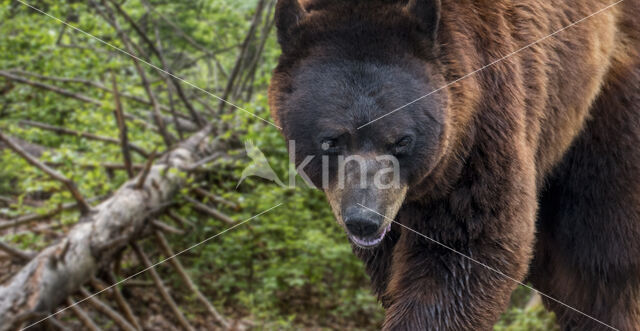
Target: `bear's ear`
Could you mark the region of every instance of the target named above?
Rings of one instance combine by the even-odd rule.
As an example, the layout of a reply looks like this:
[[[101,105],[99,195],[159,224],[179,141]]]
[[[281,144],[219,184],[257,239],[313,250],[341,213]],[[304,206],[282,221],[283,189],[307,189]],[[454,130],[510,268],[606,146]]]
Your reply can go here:
[[[409,2],[405,8],[406,12],[411,16],[415,18],[419,25],[419,29],[430,37],[431,41],[435,42],[437,36],[440,19],[441,7],[441,0],[409,0]]]
[[[275,22],[278,32],[277,36],[279,43],[284,50],[290,42],[292,37],[291,32],[307,14],[307,13],[301,5],[298,0],[278,0],[277,3],[275,13]]]

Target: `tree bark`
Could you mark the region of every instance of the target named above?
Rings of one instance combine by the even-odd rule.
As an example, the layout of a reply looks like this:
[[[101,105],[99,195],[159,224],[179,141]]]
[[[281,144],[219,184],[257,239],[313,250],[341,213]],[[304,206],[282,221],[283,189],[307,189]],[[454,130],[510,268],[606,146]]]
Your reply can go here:
[[[167,171],[168,168],[187,169],[193,163],[212,152],[209,137],[211,126],[207,127],[182,143],[155,163],[146,178],[145,183],[141,189],[136,188],[138,177],[125,182],[113,196],[93,209],[92,213],[81,218],[64,239],[42,251],[26,265],[4,286],[0,286],[0,331],[8,330],[24,322],[26,316],[39,315],[50,312],[91,278],[98,269],[111,261],[117,251],[136,240],[147,222],[149,216],[167,204],[178,190],[186,184],[185,176],[175,171]]]

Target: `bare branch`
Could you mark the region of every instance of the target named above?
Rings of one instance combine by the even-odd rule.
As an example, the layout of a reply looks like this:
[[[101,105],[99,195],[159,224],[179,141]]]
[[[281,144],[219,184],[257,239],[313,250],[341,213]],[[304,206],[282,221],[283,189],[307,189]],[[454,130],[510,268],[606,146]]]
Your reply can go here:
[[[100,136],[92,133],[82,132],[70,129],[63,127],[56,126],[44,123],[27,120],[21,120],[18,124],[34,127],[45,130],[61,134],[76,136],[81,137],[88,139],[93,140],[104,142],[112,144],[120,144],[120,140],[115,138]],[[145,157],[149,157],[149,153],[142,148],[132,143],[128,143],[128,148],[136,152]]]
[[[90,304],[97,310],[114,321],[115,324],[121,329],[127,331],[136,331],[136,329],[121,315],[105,303],[100,300],[85,288],[81,286],[80,292],[87,300],[89,304]]]
[[[226,223],[232,225],[236,223],[232,218],[214,208],[204,204],[192,198],[188,197],[184,197],[184,199],[192,204],[196,210],[209,215]]]
[[[75,224],[66,237],[42,251],[19,271],[12,279],[0,287],[0,331],[6,331],[19,318],[30,312],[50,312],[68,295],[78,290],[80,286],[90,279],[101,266],[108,264],[118,252],[132,241],[138,238],[152,211],[171,201],[176,193],[187,183],[183,174],[165,171],[168,168],[183,169],[212,151],[208,137],[212,130],[210,125],[202,131],[188,139],[158,161],[150,171],[146,182],[155,184],[141,191],[135,188],[136,178],[132,179],[122,185],[112,197],[95,207],[95,211]]]
[[[22,83],[33,86],[39,88],[52,91],[65,96],[82,101],[98,105],[103,104],[97,100],[78,93],[77,93],[64,89],[51,85],[39,82],[34,81],[14,75],[6,71],[0,70],[0,75],[16,82]]]
[[[114,112],[116,120],[120,135],[120,143],[126,170],[130,179],[134,176],[134,172],[132,166],[132,160],[131,155],[129,149],[129,143],[126,123],[125,121],[121,103],[116,79],[114,74],[111,73],[112,84],[113,94],[115,102],[115,110]]]
[[[19,146],[23,149],[28,153],[38,158],[41,157],[44,152],[48,150],[47,148],[30,142],[24,140],[19,138],[15,137],[8,136],[8,138],[12,140],[15,144]],[[0,150],[4,148],[5,148],[4,144],[0,141]]]
[[[7,221],[3,223],[0,223],[0,231],[8,228],[15,227],[35,221],[46,220],[50,219],[63,211],[70,210],[78,207],[78,203],[66,203],[50,211],[43,214],[36,213],[24,215]],[[105,198],[103,195],[99,197],[95,197],[87,200],[88,203],[99,201]]]
[[[185,170],[189,171],[195,171],[197,170],[204,165],[216,160],[220,158],[225,155],[224,154],[220,152],[218,153],[214,153],[211,155],[201,160],[194,164],[188,169]]]
[[[170,110],[175,127],[178,132],[180,139],[183,139],[183,131],[181,127],[178,122],[177,114],[174,107],[173,94],[173,89],[174,87],[172,81],[167,75],[163,75],[167,83],[166,86],[168,97]],[[165,59],[163,55],[163,49],[157,24],[156,24],[154,28],[154,32],[157,40],[158,40],[158,46],[159,56],[164,70],[169,72]]]
[[[178,258],[174,258],[169,261],[183,281],[196,296],[201,303],[205,306],[207,310],[214,318],[218,322],[226,329],[228,329],[230,325],[228,321],[223,317],[199,290],[191,278],[184,269]],[[160,232],[156,230],[155,234],[160,248],[165,256],[169,257],[175,255],[164,235]]]
[[[248,50],[250,42],[254,37],[255,31],[260,22],[263,13],[263,9],[265,4],[265,0],[259,0],[256,9],[256,11],[253,18],[248,32],[243,42],[240,53],[237,58],[235,65],[230,75],[224,92],[221,98],[223,100],[227,100],[231,94],[236,79],[242,68],[244,64],[246,54]],[[225,102],[221,101],[219,105],[219,114],[223,114],[222,113],[226,104]]]
[[[174,140],[167,130],[163,119],[160,114],[159,104],[158,103],[155,94],[151,88],[150,84],[145,72],[137,58],[131,57],[132,61],[140,79],[143,87],[152,106],[153,119],[155,124],[167,147],[172,145]],[[103,17],[116,31],[123,43],[124,48],[128,53],[132,54],[136,53],[132,49],[133,42],[124,32],[121,28],[115,16],[109,17],[110,13],[106,13],[102,10],[100,10],[97,5],[96,8]],[[107,5],[105,0],[100,0],[105,9],[110,12],[111,10]]]
[[[60,213],[62,211],[62,207],[61,206],[51,211],[44,214],[31,214],[22,216],[5,222],[0,224],[0,230],[7,229],[7,228],[16,227],[20,225],[29,223],[35,221],[49,219]],[[78,206],[75,202],[72,206]]]
[[[85,102],[97,105],[103,105],[100,101],[76,92],[60,88],[55,86],[26,79],[5,71],[0,71],[0,76],[6,76],[18,82],[30,85],[39,88],[47,90]],[[63,81],[71,81],[97,87],[109,93],[114,93],[112,90],[99,83],[87,81],[79,79],[72,79],[44,76],[28,72],[18,71],[28,75],[41,79],[45,79]],[[179,118],[177,124],[179,129],[185,131],[194,132],[201,128],[200,126],[195,123],[190,121],[187,116],[179,113],[175,113]],[[154,105],[150,102],[139,97],[128,94],[121,94],[121,96],[146,105]],[[172,111],[166,106],[158,104],[159,108],[166,111]],[[130,119],[135,119],[135,116],[129,114],[125,114],[125,118]],[[159,115],[163,121],[167,121],[166,117],[162,115]],[[152,118],[155,116],[151,110]],[[12,72],[17,72],[17,70],[12,70]]]
[[[0,241],[0,250],[1,250],[17,258],[23,262],[27,262],[32,259],[35,255],[35,253],[21,250],[17,248],[9,246],[9,245],[5,243]]]
[[[268,13],[267,18],[262,28],[260,40],[258,42],[258,46],[253,55],[253,58],[247,67],[249,68],[241,84],[238,84],[236,95],[244,91],[247,85],[250,85],[247,91],[246,100],[250,100],[253,90],[253,83],[258,66],[258,63],[261,57],[271,30],[275,27],[275,21],[269,13],[272,13],[276,3],[276,0],[271,0],[267,12]]]
[[[184,227],[188,227],[192,228],[196,226],[191,222],[176,213],[172,210],[168,210],[170,211],[167,211],[166,215],[174,221],[180,224]]]
[[[47,76],[34,73],[17,69],[12,69],[7,71],[11,74],[17,74],[34,77],[40,80],[48,80],[61,82],[66,83],[76,83],[81,84],[85,86],[89,86],[94,87],[108,93],[113,93],[114,91],[101,83],[89,80],[78,78],[57,77],[53,76]],[[120,97],[128,99],[146,105],[151,106],[150,102],[138,96],[132,95],[124,92],[120,92]],[[160,104],[160,109],[166,111],[170,111],[170,108],[168,106]],[[186,119],[190,118],[187,116],[182,114],[178,114],[181,118]],[[69,91],[69,93],[75,93],[70,91]]]
[[[175,234],[182,235],[186,232],[182,230],[174,227],[158,220],[154,220],[150,223],[158,229],[165,232]]]
[[[218,203],[223,204],[237,211],[241,209],[239,205],[237,203],[227,200],[212,193],[204,189],[198,187],[193,189],[193,191],[200,195],[209,199],[214,202]]]
[[[78,318],[87,329],[91,331],[101,331],[101,328],[98,327],[84,310],[72,299],[68,298],[66,302],[71,309]]]
[[[173,299],[170,295],[164,284],[164,283],[156,271],[154,267],[148,270],[148,271],[158,290],[165,301],[169,306],[175,316],[184,329],[191,331],[195,331],[194,329],[186,319]],[[143,264],[145,268],[150,268],[152,264],[144,252],[136,242],[131,244],[136,254],[140,260]]]
[[[65,331],[69,331],[71,330],[67,327],[61,322],[55,318],[49,318],[49,319],[45,321],[51,326],[57,328],[58,330]]]
[[[20,147],[12,142],[10,139],[0,132],[0,139],[11,149],[32,165],[38,168],[54,179],[64,184],[77,202],[80,210],[83,215],[85,215],[89,213],[91,209],[90,205],[86,201],[77,188],[74,182],[55,170],[49,167],[25,151]]]
[[[123,10],[121,6],[115,1],[111,0],[108,0],[113,6],[116,10],[125,20],[137,33],[148,46],[151,50],[156,56],[160,56],[160,54],[154,43],[150,39],[147,35],[139,26],[128,14],[127,12]],[[105,6],[107,5],[103,3]]]
[[[114,170],[126,170],[126,166],[124,164],[108,162],[97,164],[83,164],[73,163],[75,166],[87,169],[104,168],[111,171]],[[144,164],[132,164],[132,170],[137,171],[144,169]],[[58,162],[46,162],[46,164],[51,167],[59,167],[65,164]]]
[[[119,288],[116,286],[111,289],[111,290],[115,298],[118,305],[125,315],[125,316],[133,325],[137,330],[143,330],[139,323],[130,306],[122,294]],[[110,283],[113,284],[117,283],[115,275],[111,272],[107,272],[107,278]]]
[[[224,49],[219,51],[212,51],[204,46],[201,45],[196,41],[188,34],[183,31],[181,27],[168,18],[163,14],[158,11],[146,0],[142,0],[142,3],[151,11],[157,15],[170,26],[180,35],[182,39],[186,41],[194,47],[202,52],[215,59],[215,54],[226,51],[228,49]]]
[[[141,189],[144,187],[146,180],[154,161],[155,161],[156,155],[156,150],[154,150],[149,157],[142,172],[137,180],[136,189]]]

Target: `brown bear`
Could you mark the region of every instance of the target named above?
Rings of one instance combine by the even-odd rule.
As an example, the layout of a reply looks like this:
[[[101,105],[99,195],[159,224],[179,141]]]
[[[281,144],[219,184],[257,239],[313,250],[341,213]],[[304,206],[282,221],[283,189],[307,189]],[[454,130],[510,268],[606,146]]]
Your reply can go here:
[[[485,1],[395,0],[278,0],[275,21],[282,52],[269,89],[271,114],[286,138],[295,141],[296,164],[302,165],[311,182],[324,190],[339,223],[344,226],[357,254],[364,262],[375,292],[386,309],[384,330],[489,330],[504,311],[518,282],[530,282],[540,293],[564,330],[640,330],[640,0],[497,0]],[[397,166],[400,173],[376,179],[397,181],[395,186],[361,185],[382,169]],[[347,165],[344,158],[357,155],[366,167]]]

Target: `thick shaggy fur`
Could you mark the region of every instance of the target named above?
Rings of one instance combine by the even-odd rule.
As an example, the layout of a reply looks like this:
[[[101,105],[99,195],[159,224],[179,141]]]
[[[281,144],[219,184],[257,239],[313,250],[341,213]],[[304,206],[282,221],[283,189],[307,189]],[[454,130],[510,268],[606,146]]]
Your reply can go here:
[[[525,282],[526,275],[537,289],[620,330],[640,330],[640,18],[640,0],[627,0],[455,83],[429,98],[436,98],[444,110],[442,155],[437,162],[419,169],[395,220],[514,278]],[[279,20],[279,38],[284,50],[270,88],[271,113],[289,139],[305,140],[288,130],[301,120],[292,113],[304,111],[304,118],[311,122],[333,113],[319,109],[288,109],[288,97],[294,92],[296,72],[317,60],[334,60],[342,64],[357,61],[418,68],[434,87],[440,87],[544,37],[613,3],[615,0],[585,0],[581,1],[541,0],[442,1],[439,16],[419,17],[407,10],[407,1],[370,0],[354,1],[311,0],[304,4],[308,15],[297,20]],[[516,282],[417,235],[394,225],[382,244],[373,250],[353,249],[365,263],[375,291],[387,310],[384,328],[391,330],[489,330],[506,307]],[[544,300],[565,330],[600,330],[606,327],[555,302]],[[404,110],[371,125],[399,126]],[[363,116],[365,122],[394,108]]]

